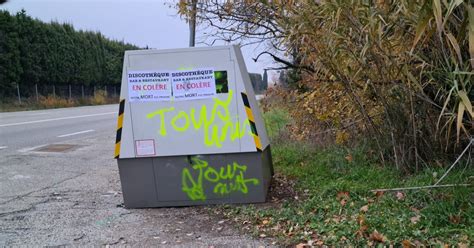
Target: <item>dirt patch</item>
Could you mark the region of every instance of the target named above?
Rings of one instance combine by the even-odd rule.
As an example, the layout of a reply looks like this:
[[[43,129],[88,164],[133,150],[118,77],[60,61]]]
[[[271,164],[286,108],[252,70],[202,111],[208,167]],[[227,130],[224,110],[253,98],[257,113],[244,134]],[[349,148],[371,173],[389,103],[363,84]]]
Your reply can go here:
[[[300,197],[295,189],[296,182],[281,174],[275,172],[275,175],[273,176],[268,195],[267,196],[267,203],[279,203],[283,201],[290,200],[298,200]]]

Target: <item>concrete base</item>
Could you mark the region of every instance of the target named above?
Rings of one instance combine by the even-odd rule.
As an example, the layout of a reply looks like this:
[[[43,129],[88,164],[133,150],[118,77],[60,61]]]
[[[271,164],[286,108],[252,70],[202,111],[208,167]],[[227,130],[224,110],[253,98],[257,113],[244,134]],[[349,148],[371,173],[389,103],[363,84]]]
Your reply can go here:
[[[118,164],[125,207],[134,208],[201,205],[229,203],[252,203],[265,202],[273,171],[270,148],[269,146],[261,152],[239,153],[181,156],[123,159],[118,159]]]

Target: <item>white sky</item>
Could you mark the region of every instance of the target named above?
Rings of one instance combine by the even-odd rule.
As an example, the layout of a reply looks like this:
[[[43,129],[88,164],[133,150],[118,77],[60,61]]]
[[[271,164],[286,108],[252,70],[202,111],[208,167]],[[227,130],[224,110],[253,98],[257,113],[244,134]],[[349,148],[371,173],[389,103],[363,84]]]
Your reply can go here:
[[[28,15],[46,22],[54,21],[72,23],[76,30],[80,29],[94,31],[99,31],[106,37],[134,44],[140,47],[147,46],[158,49],[179,48],[188,47],[189,41],[189,29],[187,23],[178,16],[173,6],[178,1],[150,0],[9,0],[6,4],[0,5],[0,9],[8,10],[12,15],[24,8]],[[263,68],[272,66],[269,60],[256,63],[251,59],[259,53],[253,47],[243,47],[243,51],[248,71],[263,74]],[[199,41],[199,33],[203,30],[198,30],[197,41]],[[202,43],[195,46],[204,46]]]

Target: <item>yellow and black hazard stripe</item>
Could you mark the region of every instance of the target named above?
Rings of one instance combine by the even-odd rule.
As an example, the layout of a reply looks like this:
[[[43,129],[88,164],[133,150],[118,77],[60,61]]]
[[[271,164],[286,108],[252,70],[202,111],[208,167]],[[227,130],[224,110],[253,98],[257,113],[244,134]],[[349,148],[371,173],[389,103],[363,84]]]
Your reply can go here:
[[[241,93],[246,112],[249,122],[252,134],[254,138],[255,144],[257,151],[262,151],[262,147],[261,143],[260,138],[258,135],[257,129],[256,126],[255,121],[246,93],[242,92]]]
[[[122,133],[123,120],[125,104],[125,99],[120,100],[118,117],[117,126],[116,141],[115,146],[115,158],[118,159],[120,154],[120,149]]]

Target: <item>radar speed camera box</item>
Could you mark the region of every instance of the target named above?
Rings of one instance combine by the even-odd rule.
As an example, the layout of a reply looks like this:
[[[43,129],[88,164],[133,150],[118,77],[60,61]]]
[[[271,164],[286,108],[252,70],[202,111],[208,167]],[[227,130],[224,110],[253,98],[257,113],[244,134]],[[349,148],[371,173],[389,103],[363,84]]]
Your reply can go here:
[[[272,173],[272,168],[269,142],[261,115],[239,46],[222,46],[220,47],[192,48],[169,50],[150,50],[128,51],[125,54],[122,79],[115,154],[118,163],[125,207],[151,207],[193,205],[224,203],[245,203],[265,201]]]

